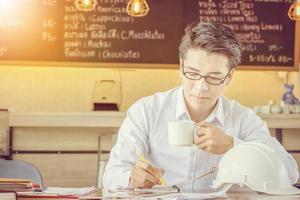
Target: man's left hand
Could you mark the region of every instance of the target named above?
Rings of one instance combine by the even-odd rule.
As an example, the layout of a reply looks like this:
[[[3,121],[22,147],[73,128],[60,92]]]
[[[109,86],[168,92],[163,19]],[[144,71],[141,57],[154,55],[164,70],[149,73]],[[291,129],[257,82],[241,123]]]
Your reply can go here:
[[[198,148],[203,150],[209,153],[218,154],[223,154],[233,147],[234,143],[233,137],[232,137],[228,135],[218,128],[213,125],[203,121],[204,122],[197,123],[198,128],[197,133],[194,138],[194,142],[198,147]]]

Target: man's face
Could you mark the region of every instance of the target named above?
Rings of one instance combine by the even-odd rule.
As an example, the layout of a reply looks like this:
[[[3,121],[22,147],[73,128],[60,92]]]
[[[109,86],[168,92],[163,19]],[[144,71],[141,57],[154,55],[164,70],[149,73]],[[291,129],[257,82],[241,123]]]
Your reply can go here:
[[[180,60],[181,68],[181,78],[184,94],[185,100],[189,109],[194,109],[192,110],[197,111],[200,109],[209,109],[213,107],[217,101],[220,95],[222,95],[224,90],[225,85],[228,85],[231,79],[232,75],[234,71],[230,71],[228,65],[229,61],[227,57],[221,54],[213,53],[207,53],[206,51],[199,48],[192,48],[187,51],[186,56],[184,60]],[[214,85],[209,83],[205,81],[203,77],[199,80],[190,80],[183,74],[183,70],[190,78],[199,78],[199,74],[205,76],[209,76],[206,80],[215,83],[223,82],[218,85]]]

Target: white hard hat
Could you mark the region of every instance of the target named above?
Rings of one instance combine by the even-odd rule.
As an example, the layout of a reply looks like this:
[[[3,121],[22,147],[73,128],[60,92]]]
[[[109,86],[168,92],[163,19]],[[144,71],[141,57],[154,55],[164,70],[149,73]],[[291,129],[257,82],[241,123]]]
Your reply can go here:
[[[260,143],[250,142],[245,142],[241,144],[236,146],[228,151],[224,155],[221,159],[219,164],[216,179],[213,183],[212,188],[220,188],[225,186],[229,184],[238,184],[241,186],[245,185],[255,191],[269,194],[278,195],[287,195],[300,194],[300,190],[292,186],[289,180],[287,171],[285,167],[283,162],[273,149],[265,145]]]

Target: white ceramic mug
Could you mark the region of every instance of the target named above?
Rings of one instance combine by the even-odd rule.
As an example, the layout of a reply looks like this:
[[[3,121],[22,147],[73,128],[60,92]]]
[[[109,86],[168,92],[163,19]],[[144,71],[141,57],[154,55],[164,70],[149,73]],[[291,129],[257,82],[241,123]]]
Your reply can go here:
[[[194,141],[194,134],[196,130],[196,126],[195,122],[191,121],[177,121],[175,122],[168,122],[168,132],[169,144],[172,146],[189,146],[193,145]]]

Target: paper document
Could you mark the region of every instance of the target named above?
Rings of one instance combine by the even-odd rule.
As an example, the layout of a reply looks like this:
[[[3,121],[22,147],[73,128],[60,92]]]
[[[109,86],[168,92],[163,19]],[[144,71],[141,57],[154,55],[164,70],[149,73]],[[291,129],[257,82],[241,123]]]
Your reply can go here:
[[[24,179],[8,178],[0,178],[0,190],[3,191],[32,191],[32,190],[34,186],[31,180]]]
[[[118,188],[115,190],[110,190],[104,191],[104,196],[107,197],[127,198],[144,197],[151,197],[164,195],[169,194],[176,193],[180,192],[178,188],[174,186],[170,187],[164,186],[155,186],[151,188]]]
[[[3,200],[16,200],[17,196],[16,198],[16,193],[14,192],[0,192],[0,199]]]
[[[84,196],[86,195],[96,193],[97,189],[94,187],[75,188],[70,188],[56,187],[49,187],[43,192],[50,194],[55,194],[72,195]]]
[[[158,198],[161,200],[195,200],[208,199],[223,198],[227,197],[226,193],[222,192],[215,192],[211,193],[176,193],[164,195],[162,195]],[[152,200],[157,199],[157,197],[155,198],[148,197],[146,198],[141,198],[141,200],[143,199]]]
[[[37,192],[19,192],[17,193],[19,197],[79,197],[91,195],[95,194],[97,191],[98,190],[94,187],[78,188],[71,188],[53,187],[49,187],[44,190],[45,191]]]
[[[178,187],[172,186],[173,187],[159,186],[155,186],[151,188],[119,188],[116,190],[112,190],[104,191],[104,197],[108,199],[110,198],[127,199],[151,200],[157,200],[158,198],[161,200],[172,200],[205,199],[222,198],[226,197],[226,193],[227,191],[231,186],[232,185],[228,185],[219,190],[213,189],[207,190],[203,190],[203,192],[195,193],[183,193],[179,192]]]
[[[219,190],[213,190],[194,193],[175,193],[163,195],[159,196],[159,199],[162,200],[195,200],[210,199],[221,198],[225,198],[227,197],[226,192],[228,189],[228,187],[226,187]],[[141,200],[157,200],[157,197],[147,197],[145,198],[138,198]]]

